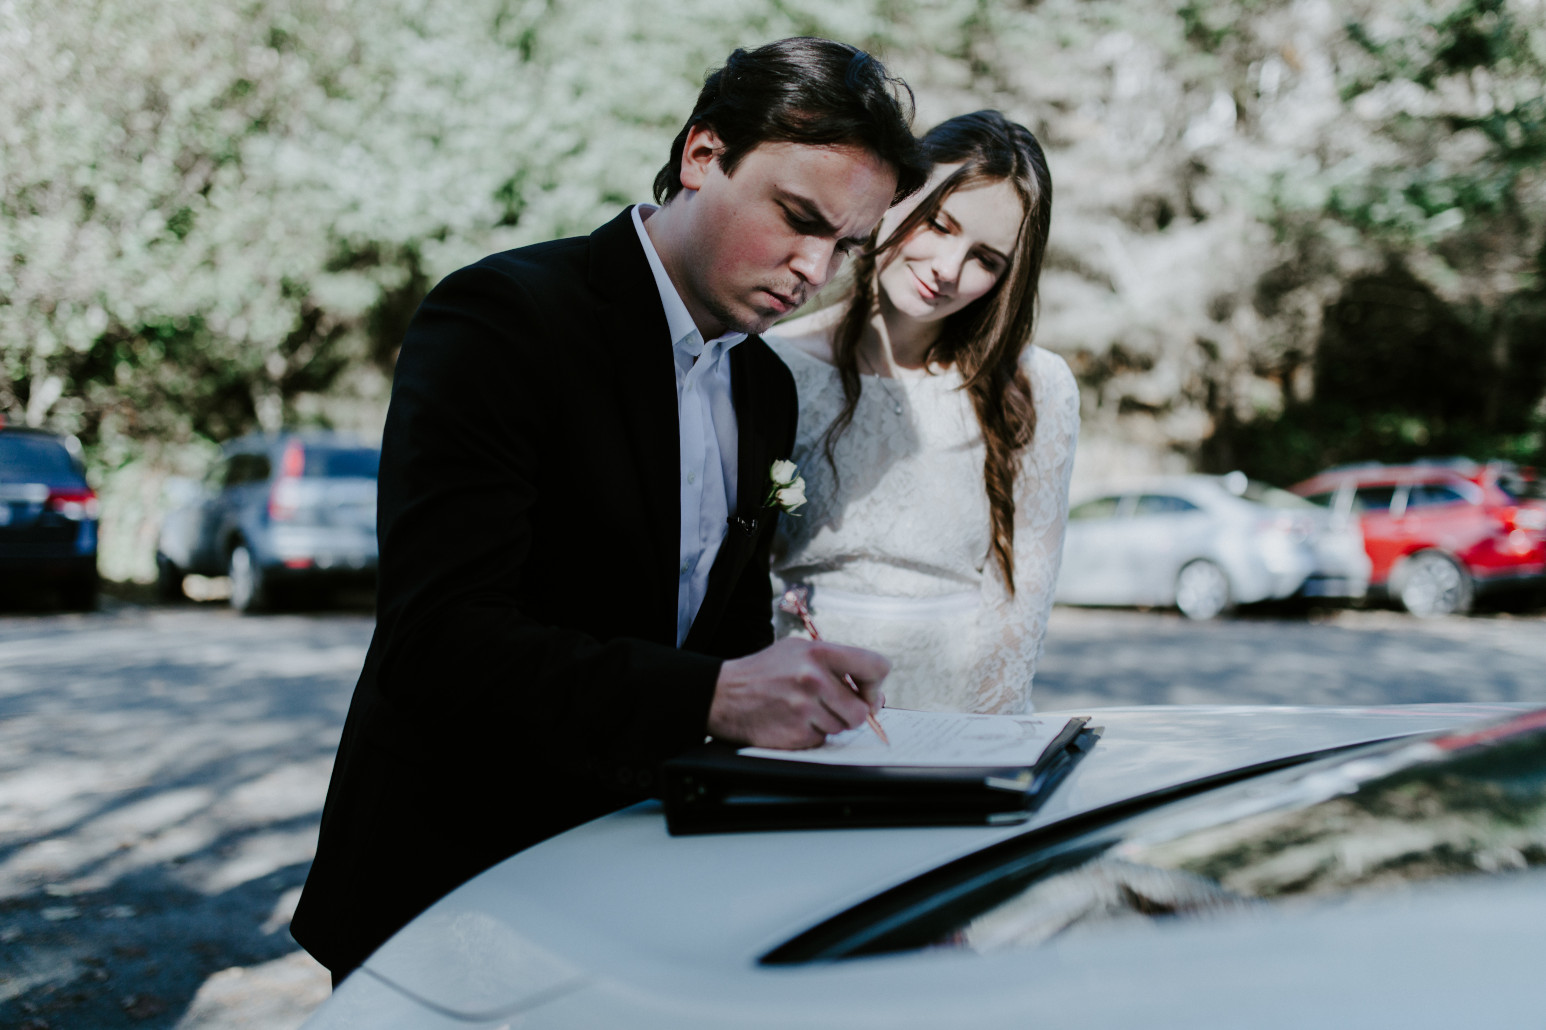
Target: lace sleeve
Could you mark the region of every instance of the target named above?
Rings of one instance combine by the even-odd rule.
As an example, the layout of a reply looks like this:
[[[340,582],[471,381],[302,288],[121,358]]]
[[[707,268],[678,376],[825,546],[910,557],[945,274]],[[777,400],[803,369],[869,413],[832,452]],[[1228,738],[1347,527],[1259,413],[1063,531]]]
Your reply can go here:
[[[990,555],[983,571],[983,605],[978,625],[979,639],[977,677],[981,692],[978,711],[1023,712],[1032,710],[1031,683],[1042,652],[1046,628],[1058,576],[1069,504],[1069,489],[1079,427],[1079,390],[1064,359],[1042,348],[1031,348],[1026,362],[1037,410],[1037,425],[1032,444],[1026,449],[1015,482],[1014,558],[1015,592],[1010,595],[998,562]]]

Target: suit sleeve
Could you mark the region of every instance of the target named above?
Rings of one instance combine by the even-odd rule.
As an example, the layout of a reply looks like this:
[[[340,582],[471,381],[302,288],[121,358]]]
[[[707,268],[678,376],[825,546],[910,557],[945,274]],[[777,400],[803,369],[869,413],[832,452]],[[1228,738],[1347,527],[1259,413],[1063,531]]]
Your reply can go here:
[[[521,762],[631,793],[645,789],[658,761],[702,740],[720,660],[637,639],[599,641],[581,632],[549,625],[522,608],[523,575],[534,548],[533,513],[543,490],[557,489],[541,460],[554,388],[543,374],[560,331],[551,305],[536,305],[512,276],[484,264],[456,272],[433,291],[414,318],[400,355],[383,443],[378,649],[372,649],[379,697],[368,731],[379,744],[435,764],[519,750]]]

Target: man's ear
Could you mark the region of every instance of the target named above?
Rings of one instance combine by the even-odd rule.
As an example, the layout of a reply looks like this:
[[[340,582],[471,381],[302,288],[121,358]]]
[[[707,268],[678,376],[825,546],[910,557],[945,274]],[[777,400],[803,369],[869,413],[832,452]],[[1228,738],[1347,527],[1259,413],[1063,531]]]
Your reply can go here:
[[[684,189],[699,190],[708,177],[709,170],[725,147],[713,129],[700,124],[690,128],[684,144],[681,161],[680,177]]]

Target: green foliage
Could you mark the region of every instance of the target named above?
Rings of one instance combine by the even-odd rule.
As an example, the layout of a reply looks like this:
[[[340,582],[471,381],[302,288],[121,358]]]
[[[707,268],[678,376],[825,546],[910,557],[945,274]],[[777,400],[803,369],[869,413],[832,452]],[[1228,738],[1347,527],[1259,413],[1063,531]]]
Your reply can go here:
[[[1514,296],[1491,321],[1500,330],[1490,339],[1472,327],[1487,320],[1478,314],[1462,317],[1401,266],[1350,282],[1339,300],[1329,308],[1318,354],[1313,397],[1291,405],[1278,417],[1230,426],[1212,440],[1204,455],[1212,468],[1235,468],[1290,484],[1330,465],[1371,459],[1402,461],[1433,455],[1460,455],[1482,460],[1500,458],[1526,465],[1546,465],[1546,407],[1538,403],[1546,391],[1546,297]]]
[[[153,0],[107,7],[82,0],[15,0],[0,7],[0,104],[5,161],[0,166],[0,413],[77,432],[94,455],[111,441],[219,439],[253,426],[351,416],[349,406],[312,401],[360,395],[359,422],[374,419],[405,319],[431,281],[493,249],[588,231],[626,202],[642,198],[706,72],[734,46],[807,30],[867,41],[885,27],[870,5],[694,1],[662,18],[635,5],[517,0]]]
[[[1471,231],[1487,232],[1487,218],[1517,216],[1521,179],[1533,176],[1546,156],[1546,62],[1535,43],[1542,29],[1538,10],[1533,20],[1519,12],[1524,5],[1503,0],[1463,0],[1443,10],[1410,12],[1390,35],[1380,35],[1355,20],[1347,31],[1368,59],[1343,88],[1348,101],[1375,96],[1383,89],[1408,83],[1419,87],[1407,103],[1394,105],[1389,132],[1403,143],[1408,156],[1429,157],[1427,161],[1392,163],[1377,167],[1361,197],[1344,192],[1333,211],[1369,229],[1419,236],[1431,219],[1453,209],[1466,218],[1482,218]],[[1457,158],[1440,154],[1443,136],[1474,132],[1486,143]],[[1458,230],[1465,220],[1455,219],[1448,223]]]
[[[588,231],[630,201],[643,198],[706,73],[732,49],[804,31],[872,48],[918,90],[921,127],[973,107],[995,106],[1033,127],[1047,146],[1058,191],[1038,341],[1067,355],[1085,382],[1087,430],[1283,481],[1330,461],[1398,457],[1440,450],[1541,461],[1546,315],[1546,8],[1536,0],[1351,0],[1333,5],[1282,0],[852,0],[685,0],[666,6],[605,0],[144,0],[129,6],[69,0],[6,0],[0,17],[0,414],[79,433],[99,474],[159,446],[199,449],[253,427],[312,420],[376,429],[401,332],[430,284],[490,251]],[[1419,322],[1345,317],[1380,283],[1418,299]]]
[[[1291,399],[1279,416],[1249,423],[1227,420],[1202,456],[1213,466],[1228,458],[1257,473],[1292,480],[1333,462],[1374,458],[1396,460],[1441,452],[1541,463],[1546,457],[1540,425],[1546,414],[1546,311],[1546,185],[1540,172],[1546,153],[1546,26],[1540,5],[1510,0],[1452,0],[1391,8],[1371,3],[1351,6],[1337,85],[1351,117],[1343,139],[1330,139],[1329,159],[1306,180],[1279,179],[1271,190],[1278,238],[1298,253],[1280,273],[1303,284],[1348,268],[1327,255],[1363,252],[1363,271],[1337,284],[1318,337],[1313,395]],[[1367,294],[1373,285],[1400,296],[1396,302],[1370,304]]]

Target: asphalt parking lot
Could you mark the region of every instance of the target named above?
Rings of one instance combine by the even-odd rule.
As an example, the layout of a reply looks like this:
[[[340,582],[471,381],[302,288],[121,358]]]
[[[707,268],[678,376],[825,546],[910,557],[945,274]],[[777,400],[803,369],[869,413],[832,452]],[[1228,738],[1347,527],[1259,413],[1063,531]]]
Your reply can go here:
[[[346,610],[240,618],[216,603],[158,607],[109,599],[96,614],[0,613],[0,1026],[44,1030],[69,1027],[292,1028],[327,995],[327,975],[290,940],[286,927],[310,859],[334,748],[372,627],[368,613]],[[1421,622],[1388,610],[1272,613],[1197,625],[1165,613],[1057,609],[1034,693],[1043,711],[1123,704],[1237,703],[1366,705],[1431,701],[1546,700],[1546,612]]]

